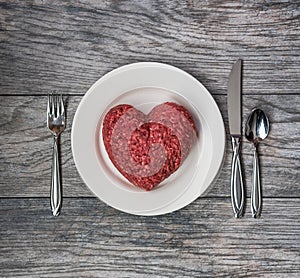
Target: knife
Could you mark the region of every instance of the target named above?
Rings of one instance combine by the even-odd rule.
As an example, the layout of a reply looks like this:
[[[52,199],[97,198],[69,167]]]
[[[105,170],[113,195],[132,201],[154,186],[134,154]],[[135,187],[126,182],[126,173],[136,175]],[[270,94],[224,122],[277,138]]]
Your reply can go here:
[[[240,160],[240,144],[242,131],[241,122],[242,113],[241,115],[241,88],[242,66],[242,61],[240,58],[233,66],[230,75],[228,85],[228,93],[227,102],[229,122],[229,126],[231,138],[233,153],[232,157],[231,178],[231,199],[233,211],[236,218],[239,218],[243,216],[245,200],[244,193],[244,189],[242,173],[241,165]]]

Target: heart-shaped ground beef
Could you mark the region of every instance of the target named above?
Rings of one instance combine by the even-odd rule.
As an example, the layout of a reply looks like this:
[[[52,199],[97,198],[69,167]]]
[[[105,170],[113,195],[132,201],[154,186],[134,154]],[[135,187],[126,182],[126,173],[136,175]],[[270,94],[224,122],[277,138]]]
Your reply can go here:
[[[147,115],[127,104],[120,104],[110,109],[104,118],[102,132],[104,144],[109,157],[113,164],[124,177],[133,184],[146,190],[150,190],[172,174],[177,170],[188,155],[196,139],[197,135],[196,127],[191,114],[185,107],[172,102],[165,102],[153,108],[151,112]]]

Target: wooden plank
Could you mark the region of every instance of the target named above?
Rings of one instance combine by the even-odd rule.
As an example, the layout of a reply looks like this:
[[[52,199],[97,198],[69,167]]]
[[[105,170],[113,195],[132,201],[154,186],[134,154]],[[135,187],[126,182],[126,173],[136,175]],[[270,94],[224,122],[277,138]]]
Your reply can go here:
[[[45,111],[48,99],[44,97],[1,96],[0,101],[0,123],[1,129],[0,144],[1,148],[0,159],[0,196],[13,197],[17,196],[22,197],[34,197],[49,196],[50,174],[52,151],[52,137],[46,126],[46,118]],[[265,110],[270,117],[271,131],[267,140],[259,147],[262,167],[261,171],[264,196],[290,197],[295,196],[299,197],[300,142],[299,138],[300,120],[300,96],[266,96],[244,96],[244,121],[246,116],[253,107],[258,106]],[[92,196],[78,174],[72,157],[70,132],[73,118],[81,97],[75,96],[66,96],[67,116],[67,127],[61,138],[62,168],[63,183],[65,196]],[[231,148],[229,143],[228,126],[228,121],[226,109],[226,98],[222,96],[214,96],[222,112],[226,128],[228,142],[226,146],[226,152],[224,164],[219,177],[208,190],[208,196],[230,196],[229,186],[231,155]],[[245,169],[248,195],[251,187],[252,153],[250,144],[243,142],[243,162]]]
[[[241,276],[254,277],[298,277],[300,270],[300,225],[299,218],[300,204],[299,199],[266,199],[262,217],[258,220],[252,219],[249,212],[242,220],[233,218],[229,198],[202,198],[178,212],[158,217],[141,217],[125,214],[111,208],[94,198],[75,199],[71,198],[65,199],[63,213],[57,218],[51,217],[48,206],[48,199],[44,198],[34,199],[0,199],[1,208],[0,221],[0,246],[1,250],[0,265],[0,276],[5,277],[27,276],[36,277],[48,276],[55,277],[73,276],[78,277],[94,276],[103,277],[216,277],[224,276],[235,277]]]
[[[50,174],[52,151],[52,140],[50,132],[46,129],[46,117],[45,113],[47,97],[0,96],[0,121],[1,131],[0,144],[1,148],[0,159],[0,196],[13,197],[17,196],[22,197],[34,197],[49,196]],[[300,120],[299,116],[300,102],[300,96],[261,95],[263,96],[244,96],[244,122],[248,113],[253,107],[258,106],[265,110],[270,117],[271,127],[270,135],[260,147],[261,161],[262,167],[261,171],[264,196],[281,196],[290,197],[295,196],[299,197],[300,142],[299,138]],[[67,114],[67,127],[61,138],[62,168],[63,183],[65,196],[93,196],[82,181],[78,174],[72,156],[70,135],[73,116],[82,97],[74,96],[66,96]],[[219,177],[208,190],[208,196],[229,196],[229,186],[231,155],[231,148],[229,139],[226,146],[225,161]],[[245,170],[248,193],[251,187],[252,153],[250,144],[243,142],[243,162]],[[226,98],[222,96],[214,96],[223,114],[228,139],[228,121],[226,109]]]
[[[102,75],[117,67],[130,63],[142,61],[154,61],[168,63],[186,70],[200,80],[214,94],[225,94],[230,70],[233,62],[239,57],[244,59],[244,94],[298,94],[300,85],[299,71],[300,53],[299,1],[258,2],[253,0],[242,3],[238,1],[170,1],[162,4],[159,0],[147,1],[85,1],[15,1],[0,1],[0,73],[0,94],[46,94],[54,89],[71,94],[83,94]]]
[[[258,2],[253,0],[241,3],[237,1],[139,1],[25,1],[0,0],[0,208],[0,277],[7,277],[90,277],[218,277],[222,276],[279,277],[298,277],[300,272],[299,171],[300,167],[300,103],[299,84],[300,40],[299,1]],[[96,80],[114,68],[133,62],[150,61],[169,63],[191,73],[209,89],[219,106],[224,119],[228,139],[228,122],[226,104],[227,81],[232,63],[239,57],[244,59],[243,97],[244,121],[251,108],[259,106],[270,116],[271,134],[260,147],[264,201],[262,219],[251,219],[248,197],[245,218],[237,220],[233,218],[229,190],[231,150],[230,141],[226,143],[225,161],[219,176],[205,195],[178,212],[158,217],[139,217],[119,212],[95,198],[81,180],[72,159],[70,134],[72,122],[76,109],[83,95]],[[46,127],[45,111],[47,94],[55,89],[66,94],[67,118],[67,130],[63,133],[61,142],[64,197],[62,215],[57,218],[50,216],[49,197],[52,138]],[[247,197],[251,186],[252,153],[250,145],[243,140],[243,162],[246,177]]]

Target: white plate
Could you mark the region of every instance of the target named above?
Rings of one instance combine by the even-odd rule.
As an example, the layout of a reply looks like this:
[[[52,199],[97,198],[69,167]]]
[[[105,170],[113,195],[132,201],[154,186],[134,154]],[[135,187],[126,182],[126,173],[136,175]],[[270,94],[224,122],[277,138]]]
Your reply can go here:
[[[225,145],[225,133],[222,118],[215,102],[209,93],[200,82],[182,70],[168,65],[157,63],[136,63],[116,69],[99,79],[88,91],[79,105],[74,118],[72,130],[72,148],[75,164],[82,178],[89,188],[102,200],[111,206],[125,212],[141,215],[158,215],[176,210],[188,204],[201,195],[208,187],[218,172],[223,158]],[[143,191],[129,184],[115,168],[110,161],[103,146],[100,135],[101,129],[101,121],[107,110],[114,105],[121,103],[130,103],[147,114],[156,105],[165,101],[173,101],[186,106],[193,115],[200,134],[198,140],[189,156],[177,172],[172,175],[160,185],[149,192]]]

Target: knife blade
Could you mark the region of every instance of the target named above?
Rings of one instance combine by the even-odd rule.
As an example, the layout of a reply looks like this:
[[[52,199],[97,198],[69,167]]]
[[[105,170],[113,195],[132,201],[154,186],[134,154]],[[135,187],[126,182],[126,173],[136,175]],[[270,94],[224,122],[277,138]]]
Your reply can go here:
[[[242,72],[242,60],[239,58],[233,66],[230,75],[228,84],[227,101],[229,124],[233,153],[232,157],[231,178],[231,199],[233,211],[236,218],[239,218],[243,216],[245,200],[244,192],[244,188],[241,164],[240,161],[240,153],[241,129],[241,116],[242,118],[241,109],[241,96],[242,90],[241,86]]]

